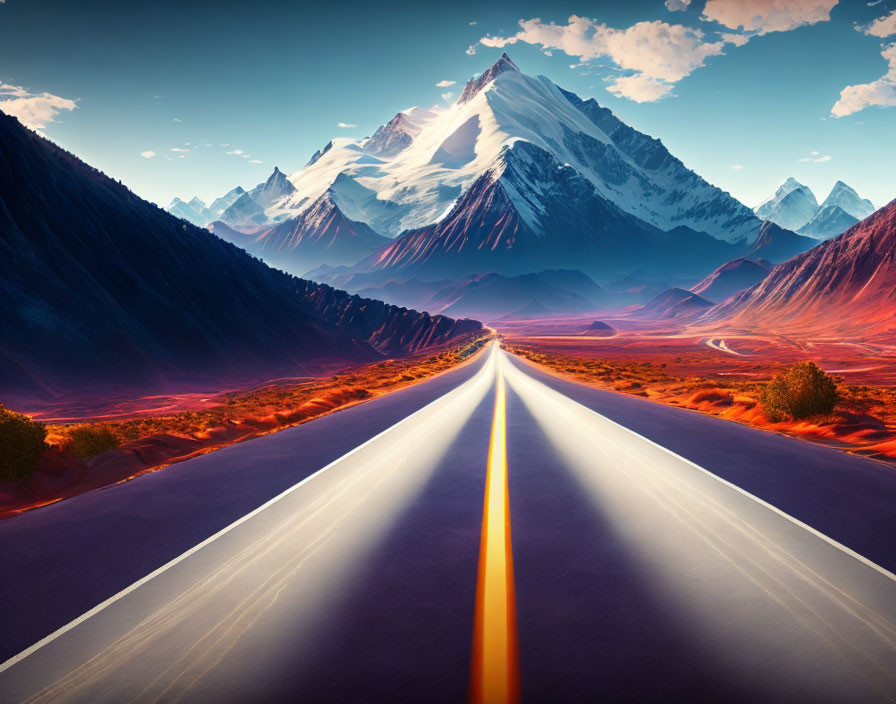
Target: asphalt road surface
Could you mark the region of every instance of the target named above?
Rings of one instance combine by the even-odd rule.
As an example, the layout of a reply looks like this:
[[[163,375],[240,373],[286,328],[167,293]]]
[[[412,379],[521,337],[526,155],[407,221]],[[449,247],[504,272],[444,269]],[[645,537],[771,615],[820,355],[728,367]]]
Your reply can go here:
[[[307,424],[229,448],[2,522],[0,535],[0,702],[463,702],[700,702],[896,702],[896,474],[889,466],[721,420],[567,382],[545,374],[493,347],[471,363],[436,379]]]

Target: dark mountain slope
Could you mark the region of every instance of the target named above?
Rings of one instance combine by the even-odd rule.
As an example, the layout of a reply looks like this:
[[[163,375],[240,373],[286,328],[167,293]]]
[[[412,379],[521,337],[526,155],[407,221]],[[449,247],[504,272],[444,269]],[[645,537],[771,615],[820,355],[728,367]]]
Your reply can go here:
[[[5,397],[54,394],[64,390],[96,393],[113,388],[148,390],[215,380],[252,380],[279,373],[297,373],[308,362],[361,360],[399,354],[479,328],[479,323],[431,317],[355,297],[275,271],[230,244],[153,206],[65,151],[22,127],[15,119],[0,113],[0,354],[0,389]]]

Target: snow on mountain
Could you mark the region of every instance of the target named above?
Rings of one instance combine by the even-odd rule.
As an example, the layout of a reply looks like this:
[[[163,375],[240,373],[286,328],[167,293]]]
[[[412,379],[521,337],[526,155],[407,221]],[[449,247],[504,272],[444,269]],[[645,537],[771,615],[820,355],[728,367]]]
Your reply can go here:
[[[366,274],[365,282],[393,277],[416,278],[453,278],[476,272],[496,272],[510,277],[548,267],[563,269],[578,268],[598,280],[641,267],[657,271],[673,270],[696,277],[741,253],[747,246],[743,241],[733,244],[682,226],[666,232],[624,211],[597,193],[594,184],[573,168],[559,163],[548,151],[520,139],[504,150],[499,160],[468,189],[447,216],[434,225],[407,231],[355,266],[348,273]],[[341,285],[350,285],[343,271],[336,275]]]
[[[842,181],[837,181],[828,196],[820,206],[810,188],[789,177],[777,190],[775,194],[755,209],[756,214],[764,220],[770,220],[780,226],[817,239],[826,239],[839,234],[875,211],[875,207],[869,200],[860,198],[856,191]]]
[[[776,190],[775,194],[758,206],[755,210],[756,215],[763,220],[769,220],[782,227],[794,231],[798,230],[805,225],[818,213],[819,207],[817,200],[811,189],[790,177]]]
[[[273,206],[279,201],[295,192],[295,188],[285,175],[276,166],[270,177],[264,182],[259,184],[249,192],[249,197],[264,210]]]
[[[799,234],[809,236],[823,240],[840,234],[860,220],[847,212],[838,205],[827,204],[822,206],[816,214],[808,223],[798,230]]]
[[[855,190],[843,182],[838,180],[830,193],[821,206],[838,206],[848,214],[854,217],[857,221],[865,218],[872,214],[876,209],[870,200],[861,198]]]
[[[206,222],[206,206],[202,201],[194,197],[191,201],[186,202],[179,198],[174,198],[166,209],[170,213],[179,218],[184,219],[193,224],[202,227]]]
[[[238,186],[223,196],[213,201],[208,208],[206,215],[208,219],[206,222],[217,219],[220,219],[223,213],[237,200],[247,192],[242,187]]]
[[[283,270],[299,275],[321,265],[335,266],[355,262],[390,241],[374,232],[367,224],[355,222],[345,216],[328,194],[324,194],[309,208],[297,217],[248,234],[232,227],[226,221],[212,223],[209,228],[218,236],[244,249]]]
[[[334,195],[349,217],[370,225],[383,234],[394,236],[406,230],[434,224],[444,219],[458,200],[486,173],[494,172],[507,151],[519,142],[526,142],[548,153],[562,167],[571,169],[591,183],[597,194],[627,212],[665,231],[682,225],[727,241],[755,239],[760,224],[750,210],[728,194],[702,180],[669,153],[661,143],[628,127],[592,100],[585,101],[561,89],[544,76],[525,76],[505,54],[493,67],[466,85],[460,99],[449,108],[424,112],[418,109],[400,113],[370,138],[361,140],[337,139],[315,155],[306,167],[289,177],[297,191],[282,204],[282,211],[302,212],[341,178],[349,177],[367,196],[362,199],[340,199],[338,187]],[[537,229],[535,205],[519,203],[521,215],[530,227]]]
[[[264,211],[259,204],[255,202],[247,192],[243,192],[237,199],[220,214],[219,219],[232,227],[241,228],[249,228],[261,225],[268,221]]]
[[[378,128],[371,138],[365,142],[364,149],[370,153],[385,156],[393,156],[407,148],[421,131],[426,124],[430,122],[436,117],[436,113],[419,107],[415,107],[408,111],[399,113],[388,123]]]

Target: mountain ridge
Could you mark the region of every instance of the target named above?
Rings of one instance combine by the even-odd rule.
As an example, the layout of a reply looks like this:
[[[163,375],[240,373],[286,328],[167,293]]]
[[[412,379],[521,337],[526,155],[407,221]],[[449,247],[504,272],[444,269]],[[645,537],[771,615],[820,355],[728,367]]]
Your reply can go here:
[[[373,360],[388,355],[409,353],[436,340],[445,340],[480,329],[478,323],[431,316],[364,299],[275,271],[232,245],[161,210],[0,111],[0,254],[7,264],[0,275],[0,326],[5,331],[0,354],[0,382],[8,395],[51,396],[66,391],[91,392],[182,388],[200,383],[243,381],[280,374],[294,374],[310,364]]]

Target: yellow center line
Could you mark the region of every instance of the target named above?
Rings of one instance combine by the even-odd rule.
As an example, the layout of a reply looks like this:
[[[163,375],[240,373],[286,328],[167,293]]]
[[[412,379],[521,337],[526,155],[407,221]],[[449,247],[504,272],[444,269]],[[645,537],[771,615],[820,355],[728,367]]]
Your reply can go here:
[[[500,704],[516,702],[519,696],[519,672],[507,471],[505,383],[499,356],[498,361],[494,415],[487,469],[475,613],[471,687],[471,701],[475,704]]]

